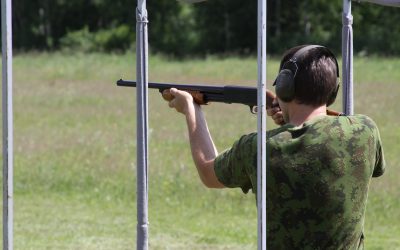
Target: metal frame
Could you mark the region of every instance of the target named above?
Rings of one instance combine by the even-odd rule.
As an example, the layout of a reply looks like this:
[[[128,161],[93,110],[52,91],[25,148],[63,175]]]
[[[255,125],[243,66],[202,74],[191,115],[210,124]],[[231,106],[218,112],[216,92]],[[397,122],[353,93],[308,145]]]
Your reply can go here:
[[[342,21],[343,25],[342,32],[342,64],[343,98],[343,112],[347,115],[353,115],[354,111],[353,96],[353,31],[352,29],[353,17],[351,13],[351,0],[343,0],[343,12]]]
[[[137,24],[136,27],[136,52],[137,72],[136,70],[137,78],[137,250],[148,250],[148,164],[148,31],[147,27],[148,23],[146,4],[146,0],[138,0],[137,4],[136,15]]]
[[[394,7],[400,7],[400,0],[355,0],[358,2],[368,2],[376,4],[384,5]]]
[[[2,26],[2,108],[3,130],[3,249],[7,249],[9,250],[13,249],[13,101],[12,99],[13,95],[12,88],[13,86],[12,75],[12,11],[11,0],[1,0]]]
[[[257,158],[257,198],[258,220],[258,250],[265,250],[267,246],[266,214],[266,141],[266,77],[267,79],[266,72],[267,63],[266,56],[266,44],[267,38],[266,34],[267,22],[267,0],[258,0],[258,126],[257,133],[258,131]]]

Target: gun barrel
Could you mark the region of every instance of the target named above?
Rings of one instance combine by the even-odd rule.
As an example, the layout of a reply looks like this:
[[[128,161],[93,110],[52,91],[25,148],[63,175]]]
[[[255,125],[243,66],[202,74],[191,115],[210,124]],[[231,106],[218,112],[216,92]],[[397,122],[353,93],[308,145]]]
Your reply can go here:
[[[175,88],[186,91],[197,91],[203,93],[204,103],[211,102],[238,103],[244,104],[252,107],[257,106],[257,87],[237,86],[231,85],[223,86],[219,85],[181,84],[159,83],[148,83],[148,88],[154,88],[158,89],[162,93],[165,89]],[[120,79],[117,82],[117,86],[136,87],[136,81],[128,81]],[[267,94],[267,106],[272,106],[273,96]]]
[[[149,88],[159,89],[161,93],[164,89],[176,88],[180,90],[200,91],[206,93],[210,92],[211,93],[220,93],[222,94],[224,90],[224,86],[211,85],[189,84],[183,84],[163,83],[159,83],[149,82],[148,85]],[[136,87],[137,83],[136,81],[127,81],[121,79],[117,81],[117,85],[119,86],[132,87]]]
[[[133,87],[136,87],[136,82],[134,81],[128,81],[121,79],[117,81],[117,86]]]

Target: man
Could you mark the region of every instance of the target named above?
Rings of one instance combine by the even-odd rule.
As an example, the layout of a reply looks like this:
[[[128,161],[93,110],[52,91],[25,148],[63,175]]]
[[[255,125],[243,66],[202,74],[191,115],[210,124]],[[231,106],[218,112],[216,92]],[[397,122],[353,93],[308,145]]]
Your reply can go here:
[[[280,72],[274,84],[279,108],[268,110],[268,114],[272,116],[276,123],[285,125],[267,132],[267,243],[269,249],[357,249],[363,246],[363,227],[365,210],[370,179],[383,174],[385,164],[378,130],[374,122],[366,116],[361,115],[349,116],[327,116],[327,107],[334,102],[339,88],[339,71],[336,58],[326,47],[312,45],[295,47],[287,51],[281,62]],[[176,97],[168,105],[185,115],[188,127],[192,155],[200,177],[203,183],[209,188],[239,187],[246,193],[251,189],[256,194],[257,182],[257,133],[244,135],[229,149],[220,154],[216,150],[200,107],[194,103],[190,94],[171,88],[170,93]]]

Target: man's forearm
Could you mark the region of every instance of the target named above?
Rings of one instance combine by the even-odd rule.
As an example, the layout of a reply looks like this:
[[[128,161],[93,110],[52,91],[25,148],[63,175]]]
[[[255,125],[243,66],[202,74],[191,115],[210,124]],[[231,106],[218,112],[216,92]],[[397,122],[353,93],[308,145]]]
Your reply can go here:
[[[186,118],[192,155],[194,161],[200,177],[204,185],[211,188],[220,188],[224,187],[217,179],[214,169],[214,161],[218,153],[212,139],[203,114],[199,105],[194,102],[193,98],[189,93],[172,88],[168,91],[173,97],[169,102],[169,106],[176,109],[180,113],[184,114]]]
[[[196,104],[192,104],[186,114],[186,121],[187,121],[189,137],[192,155],[194,161],[200,177],[202,181],[207,187],[220,188],[224,187],[218,180],[215,174],[214,167],[214,161],[218,154],[217,150],[214,144],[201,108]]]

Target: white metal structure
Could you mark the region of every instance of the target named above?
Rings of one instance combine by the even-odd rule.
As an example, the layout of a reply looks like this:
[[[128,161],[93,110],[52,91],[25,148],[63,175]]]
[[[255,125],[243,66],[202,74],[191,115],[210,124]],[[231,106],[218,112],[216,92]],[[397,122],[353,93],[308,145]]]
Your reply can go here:
[[[12,15],[11,0],[2,0],[1,3],[2,27],[2,108],[3,130],[3,249],[8,250],[13,249],[13,101],[13,97],[12,86],[13,88],[12,73]]]
[[[258,220],[258,250],[264,250],[267,248],[266,207],[266,142],[266,83],[267,78],[266,73],[267,64],[266,55],[266,47],[267,38],[266,34],[267,24],[267,0],[258,0],[258,124],[257,159],[257,198]]]
[[[146,0],[138,0],[137,4],[136,15],[137,24],[136,27],[136,49],[137,99],[137,250],[148,250],[148,166],[148,27],[147,29],[148,22],[146,4]]]
[[[400,7],[400,0],[355,0],[358,2],[367,2],[383,5],[389,6]]]
[[[343,112],[347,115],[351,115],[354,113],[353,94],[353,32],[352,27],[353,17],[351,13],[351,0],[343,0],[343,13],[342,20],[343,24],[342,33],[342,71],[343,93]]]

